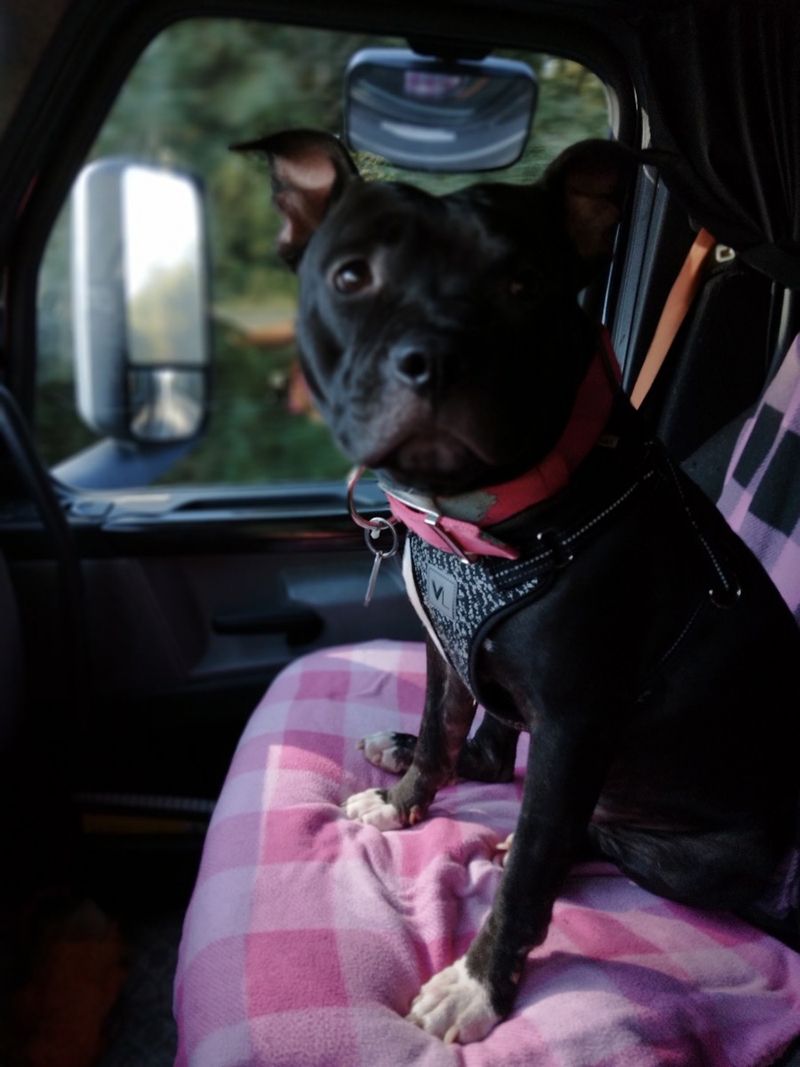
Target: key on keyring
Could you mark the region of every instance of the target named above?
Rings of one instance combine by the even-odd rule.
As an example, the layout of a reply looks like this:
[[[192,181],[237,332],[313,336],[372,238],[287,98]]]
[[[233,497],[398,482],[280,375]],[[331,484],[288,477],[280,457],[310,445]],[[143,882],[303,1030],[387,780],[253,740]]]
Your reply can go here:
[[[380,568],[383,560],[392,557],[398,550],[398,535],[393,523],[388,520],[378,517],[369,520],[371,528],[364,530],[365,543],[374,556],[373,563],[364,600],[364,607],[369,606],[374,593]],[[386,549],[380,549],[376,543],[384,532],[391,533],[391,545]]]

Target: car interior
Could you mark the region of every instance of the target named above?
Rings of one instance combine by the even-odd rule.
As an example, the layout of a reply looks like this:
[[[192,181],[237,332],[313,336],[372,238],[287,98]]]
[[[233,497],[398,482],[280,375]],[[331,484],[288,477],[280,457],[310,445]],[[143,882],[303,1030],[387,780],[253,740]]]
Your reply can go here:
[[[654,432],[755,553],[800,621],[800,75],[796,60],[800,14],[790,0],[656,3],[628,0],[448,0],[437,5],[203,0],[66,0],[62,5],[9,5],[8,29],[26,43],[0,119],[0,244],[3,274],[0,403],[0,745],[5,868],[0,899],[0,1060],[12,1067],[209,1065],[514,1064],[800,1064],[800,933],[779,926],[769,935],[723,917],[685,914],[600,871],[572,884],[540,997],[532,991],[502,1037],[462,1049],[441,1045],[386,1008],[403,1000],[441,933],[396,925],[417,903],[383,873],[359,903],[364,871],[325,866],[337,791],[368,773],[350,738],[418,713],[423,631],[406,597],[397,559],[382,565],[369,608],[362,605],[372,560],[348,504],[347,468],[315,410],[296,360],[296,286],[273,249],[279,224],[262,161],[229,148],[287,127],[310,126],[343,137],[368,179],[403,180],[440,194],[477,181],[533,182],[563,147],[587,137],[615,138],[642,154],[606,277],[580,294],[584,309],[609,330],[625,388]],[[436,882],[444,912],[459,900],[476,924],[496,881],[490,856],[476,865],[490,809],[501,824],[519,797],[512,785],[485,796],[464,786],[447,809],[462,849]],[[352,943],[346,1003],[331,998],[327,942]],[[387,503],[369,476],[354,491],[358,514],[386,516]],[[430,833],[431,855],[452,845],[437,818]],[[262,973],[275,965],[287,988],[267,995]]]

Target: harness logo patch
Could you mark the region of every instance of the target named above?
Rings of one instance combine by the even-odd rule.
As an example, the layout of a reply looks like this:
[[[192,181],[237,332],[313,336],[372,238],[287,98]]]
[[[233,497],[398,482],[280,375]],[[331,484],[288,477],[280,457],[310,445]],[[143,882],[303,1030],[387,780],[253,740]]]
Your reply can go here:
[[[427,571],[427,601],[436,610],[447,617],[452,619],[455,614],[458,584],[452,577],[430,565]]]

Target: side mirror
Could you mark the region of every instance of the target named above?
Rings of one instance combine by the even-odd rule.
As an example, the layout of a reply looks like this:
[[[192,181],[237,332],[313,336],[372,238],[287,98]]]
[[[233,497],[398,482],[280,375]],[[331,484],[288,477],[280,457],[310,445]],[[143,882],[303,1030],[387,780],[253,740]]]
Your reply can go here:
[[[509,166],[520,158],[528,138],[537,101],[538,87],[533,69],[518,61],[488,58],[478,61],[436,59],[421,56],[407,49],[373,49],[360,50],[350,61],[345,76],[345,139],[351,150],[371,152],[402,168],[443,172],[467,172],[497,169]]]
[[[123,159],[105,159],[90,164],[80,174],[73,190],[72,260],[77,402],[80,417],[94,431],[117,440],[153,445],[189,440],[203,429],[208,408],[210,349],[208,275],[202,193],[193,175]]]

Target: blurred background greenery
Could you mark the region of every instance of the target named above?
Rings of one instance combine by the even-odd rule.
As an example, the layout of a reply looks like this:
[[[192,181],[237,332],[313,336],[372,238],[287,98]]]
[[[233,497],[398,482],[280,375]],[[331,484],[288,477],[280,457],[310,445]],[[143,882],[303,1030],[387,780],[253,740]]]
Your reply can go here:
[[[144,52],[130,74],[94,144],[89,159],[120,156],[187,169],[203,179],[210,242],[211,313],[214,355],[212,409],[206,432],[161,480],[168,483],[258,483],[339,478],[348,467],[317,417],[305,402],[291,327],[296,305],[295,280],[273,250],[279,220],[269,204],[269,188],[263,163],[228,151],[229,144],[293,126],[310,126],[340,133],[343,72],[353,52],[368,45],[404,45],[403,41],[235,20],[189,20],[166,29]],[[38,371],[35,434],[45,460],[52,465],[93,443],[98,437],[80,421],[75,409],[69,256],[70,204],[66,205],[51,235],[40,272],[38,296]],[[608,112],[603,85],[593,74],[570,60],[503,50],[497,54],[528,61],[539,77],[539,102],[533,130],[523,158],[512,168],[479,179],[531,182],[564,147],[584,137],[608,135]],[[363,166],[369,177],[396,177],[441,193],[476,180],[476,175],[449,177],[395,171],[372,157]]]

